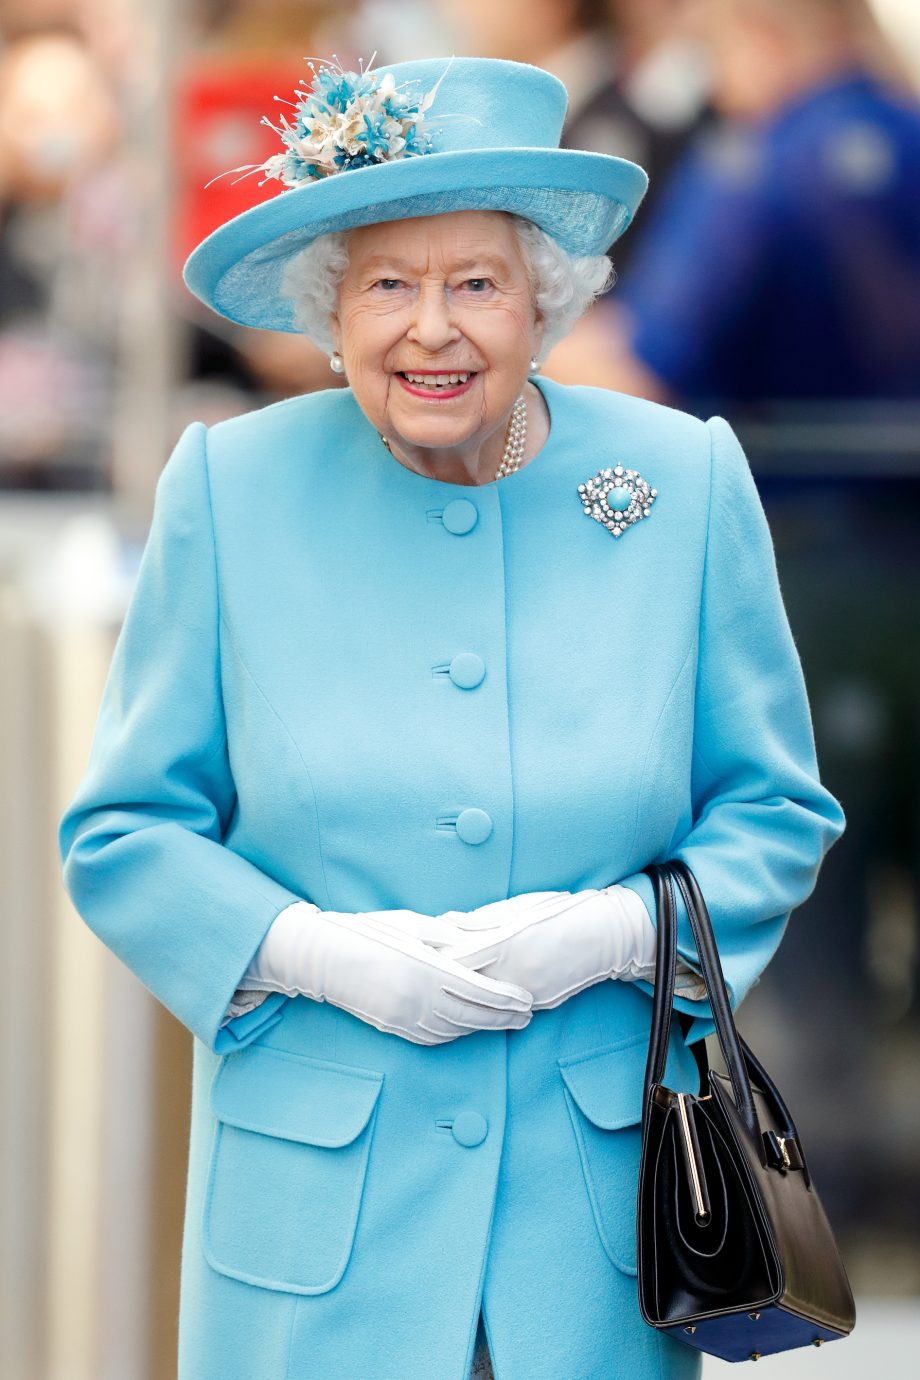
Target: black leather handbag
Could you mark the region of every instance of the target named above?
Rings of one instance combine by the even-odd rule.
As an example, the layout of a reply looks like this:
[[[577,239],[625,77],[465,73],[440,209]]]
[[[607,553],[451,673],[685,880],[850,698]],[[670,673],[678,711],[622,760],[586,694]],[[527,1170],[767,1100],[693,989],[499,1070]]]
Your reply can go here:
[[[847,1336],[855,1324],[854,1299],[831,1229],[817,1193],[794,1122],[776,1086],[736,1030],[708,911],[693,872],[680,858],[645,868],[655,887],[658,937],[654,1007],[645,1082],[642,1153],[637,1204],[638,1289],[644,1321],[697,1349],[729,1361],[756,1360],[765,1355]],[[684,899],[728,1077],[709,1068],[703,1040],[692,1047],[703,1077],[699,1095],[673,1091],[663,1084],[675,982],[677,912],[675,882]]]

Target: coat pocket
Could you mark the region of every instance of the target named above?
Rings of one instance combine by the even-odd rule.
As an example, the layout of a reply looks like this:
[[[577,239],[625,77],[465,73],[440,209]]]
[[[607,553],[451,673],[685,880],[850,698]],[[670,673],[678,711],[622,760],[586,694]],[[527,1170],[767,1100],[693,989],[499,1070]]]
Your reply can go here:
[[[621,1273],[637,1275],[636,1222],[638,1179],[642,1145],[641,1124],[645,1065],[648,1047],[648,1032],[641,1032],[617,1042],[557,1060],[586,1187],[600,1239],[607,1256]],[[673,1087],[697,1089],[699,1080],[693,1057],[684,1045],[673,1040],[665,1074]]]
[[[212,1082],[210,1100],[217,1124],[210,1160],[202,1226],[203,1251],[209,1264],[220,1273],[265,1288],[304,1294],[322,1293],[336,1286],[346,1269],[354,1241],[384,1074],[255,1045],[225,1057]]]
[[[603,1248],[614,1265],[623,1273],[636,1275],[636,1199],[641,1141],[642,1059],[648,1044],[645,1035],[639,1035],[615,1044],[557,1060],[564,1085],[566,1101],[592,1211]]]

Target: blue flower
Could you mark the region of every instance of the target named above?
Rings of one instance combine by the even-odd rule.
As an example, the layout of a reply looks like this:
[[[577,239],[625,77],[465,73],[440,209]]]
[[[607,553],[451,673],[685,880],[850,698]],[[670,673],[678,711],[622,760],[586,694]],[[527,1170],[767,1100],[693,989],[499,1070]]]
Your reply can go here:
[[[263,180],[278,179],[287,190],[341,172],[433,152],[433,141],[424,127],[426,113],[448,68],[431,90],[419,96],[416,81],[398,89],[391,73],[369,68],[356,73],[344,70],[337,62],[314,67],[310,87],[295,88],[294,117],[281,116],[277,126],[265,116],[262,121],[279,135],[286,151],[270,156],[264,163],[228,170],[235,172],[264,172]]]

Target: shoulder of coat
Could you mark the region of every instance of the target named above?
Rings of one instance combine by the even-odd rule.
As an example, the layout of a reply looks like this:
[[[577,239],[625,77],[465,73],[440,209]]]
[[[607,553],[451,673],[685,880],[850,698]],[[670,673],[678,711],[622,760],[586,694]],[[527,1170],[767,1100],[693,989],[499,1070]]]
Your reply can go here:
[[[335,429],[354,413],[355,407],[350,390],[334,388],[295,396],[271,403],[234,417],[225,419],[211,426],[208,431],[208,444],[210,455],[245,454],[266,444],[299,446],[313,438],[327,443]]]
[[[550,380],[547,392],[551,409],[554,400],[564,402],[567,416],[575,421],[578,428],[592,434],[596,446],[598,437],[602,437],[615,449],[619,441],[628,442],[632,449],[687,447],[688,456],[702,449],[708,457],[710,446],[710,434],[706,422],[692,414],[664,404],[603,388],[584,385],[561,385]]]

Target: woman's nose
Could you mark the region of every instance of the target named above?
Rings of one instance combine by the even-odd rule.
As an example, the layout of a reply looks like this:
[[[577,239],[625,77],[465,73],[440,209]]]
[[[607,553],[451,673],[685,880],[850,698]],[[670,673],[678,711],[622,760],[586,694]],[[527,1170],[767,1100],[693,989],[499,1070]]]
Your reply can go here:
[[[443,285],[438,285],[423,283],[415,299],[412,321],[407,332],[408,338],[433,354],[459,338],[461,333],[453,320],[448,294]]]

